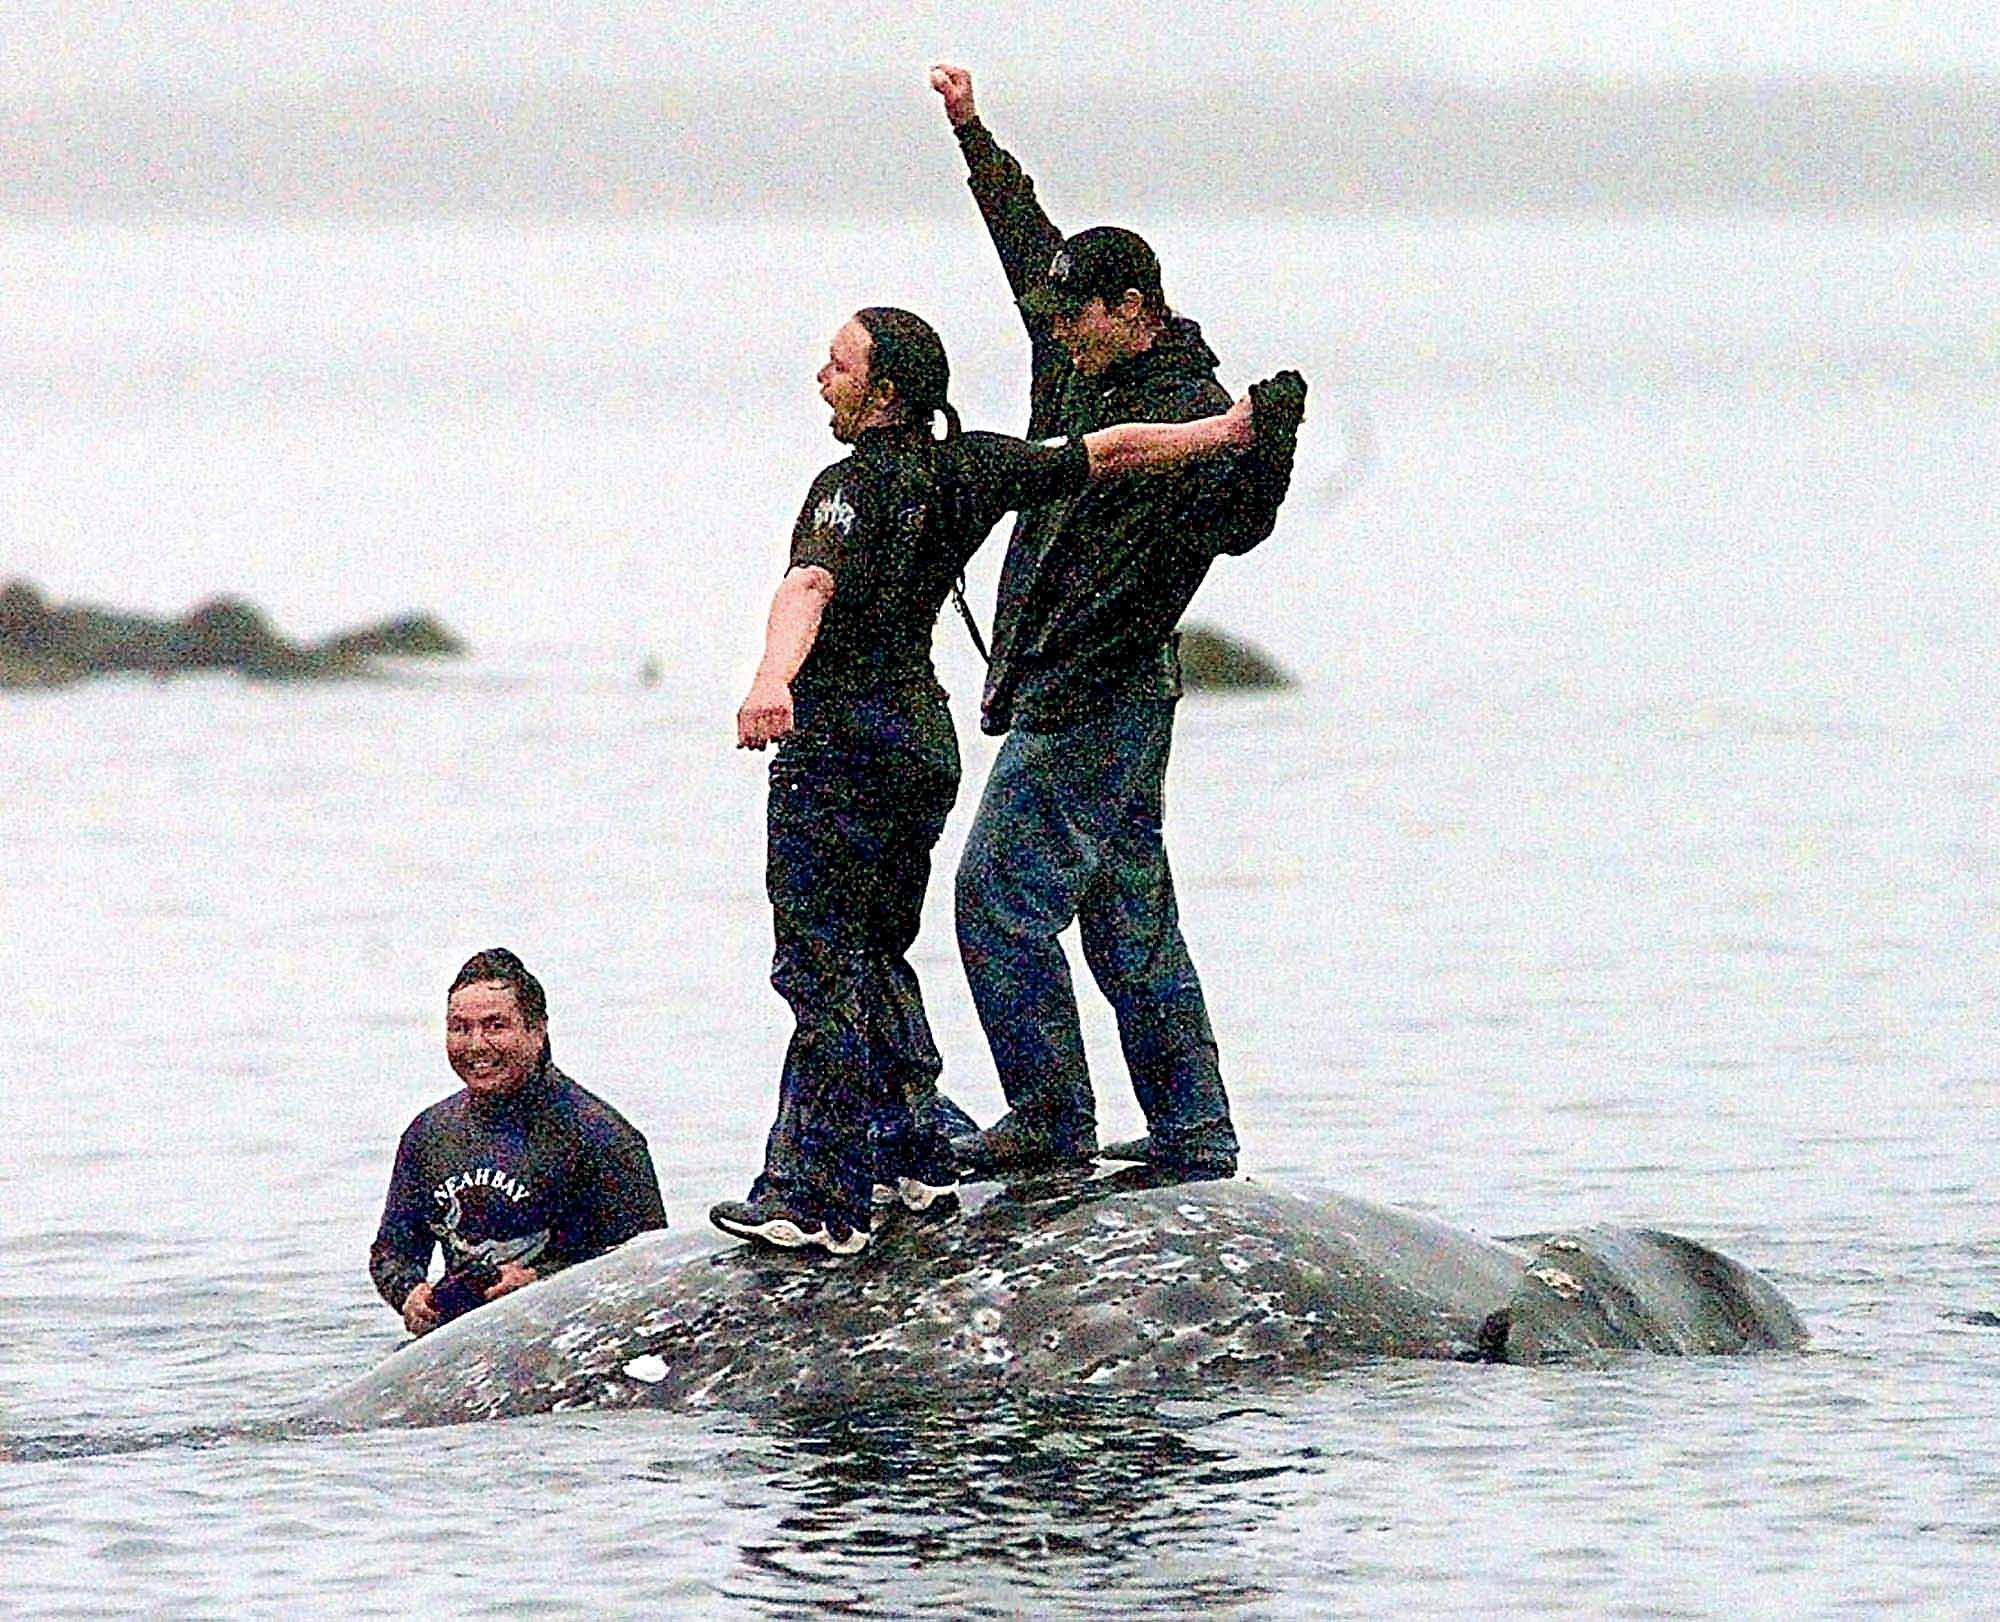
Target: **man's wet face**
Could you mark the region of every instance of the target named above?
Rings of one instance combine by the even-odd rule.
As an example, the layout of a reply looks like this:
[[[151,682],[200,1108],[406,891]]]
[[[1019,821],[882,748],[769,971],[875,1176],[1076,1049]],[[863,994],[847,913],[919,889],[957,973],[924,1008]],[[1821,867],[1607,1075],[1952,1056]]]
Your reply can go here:
[[[830,345],[828,359],[817,375],[819,392],[832,411],[830,426],[834,437],[842,443],[853,443],[874,403],[870,385],[870,359],[873,342],[866,328],[851,319],[836,333]]]
[[[1143,329],[1121,308],[1112,309],[1100,295],[1070,310],[1057,312],[1051,319],[1051,333],[1066,350],[1076,371],[1085,376],[1098,375],[1115,361],[1137,351]]]
[[[452,1068],[470,1091],[481,1096],[503,1096],[519,1089],[532,1076],[541,1055],[546,1033],[545,1025],[530,1025],[522,1015],[514,988],[503,981],[469,983],[452,993],[448,1001],[446,1035],[447,1055]]]

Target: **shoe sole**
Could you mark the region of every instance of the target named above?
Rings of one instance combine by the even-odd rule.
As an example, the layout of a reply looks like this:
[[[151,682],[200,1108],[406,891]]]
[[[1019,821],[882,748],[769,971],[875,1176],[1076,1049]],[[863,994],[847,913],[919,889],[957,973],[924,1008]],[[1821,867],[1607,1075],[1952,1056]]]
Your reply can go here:
[[[833,1246],[825,1229],[803,1229],[789,1219],[776,1219],[763,1222],[738,1222],[725,1218],[711,1218],[713,1225],[733,1236],[770,1244],[782,1249],[800,1249],[815,1245]]]
[[[835,1239],[827,1228],[805,1229],[789,1219],[779,1218],[760,1223],[737,1222],[729,1219],[711,1217],[712,1222],[725,1233],[787,1250],[795,1250],[819,1247],[836,1256],[849,1256],[864,1250],[869,1242],[869,1231],[861,1229],[851,1230],[845,1239]]]
[[[1010,1182],[1088,1173],[1095,1167],[1096,1159],[1094,1152],[1073,1156],[1018,1160],[997,1164],[961,1164],[960,1177],[962,1182],[982,1182],[991,1181]]]
[[[941,1201],[956,1200],[958,1193],[957,1181],[944,1185],[933,1185],[916,1178],[906,1177],[900,1179],[896,1194],[905,1210],[917,1214],[926,1213]]]

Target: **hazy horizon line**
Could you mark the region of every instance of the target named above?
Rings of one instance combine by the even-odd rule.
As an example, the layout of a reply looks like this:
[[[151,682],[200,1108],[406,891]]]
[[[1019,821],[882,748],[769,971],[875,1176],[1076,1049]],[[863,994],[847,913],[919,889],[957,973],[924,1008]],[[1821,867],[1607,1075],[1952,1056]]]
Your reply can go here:
[[[1090,86],[1060,94],[1045,85],[993,94],[987,107],[999,137],[1081,207],[1103,194],[1130,208],[1294,214],[1746,210],[1793,212],[1961,212],[2000,205],[2000,72],[1600,77],[1562,72],[1497,82],[1439,75],[1354,75],[1313,85],[1241,85],[1110,95]],[[836,218],[929,213],[960,206],[962,165],[925,89],[852,78],[822,82],[812,94],[720,82],[585,80],[509,85],[438,79],[290,95],[173,99],[123,93],[42,101],[0,95],[0,215],[17,217],[175,215],[725,215],[766,212]],[[880,99],[884,117],[855,116]]]

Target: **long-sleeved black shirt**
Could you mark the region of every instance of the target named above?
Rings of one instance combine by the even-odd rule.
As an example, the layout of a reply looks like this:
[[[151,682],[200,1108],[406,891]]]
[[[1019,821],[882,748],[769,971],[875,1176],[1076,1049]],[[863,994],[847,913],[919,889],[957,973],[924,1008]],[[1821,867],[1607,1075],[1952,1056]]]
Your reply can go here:
[[[1172,693],[1168,640],[1217,554],[1246,552],[1270,534],[1289,481],[1289,464],[1279,473],[1247,450],[1210,459],[1172,474],[1093,485],[1075,497],[1022,512],[1003,564],[982,718],[985,731],[1056,730],[1079,719],[1105,694]],[[1122,421],[1184,421],[1226,410],[1231,398],[1215,378],[1217,360],[1193,322],[1171,315],[1151,346],[1089,377],[1078,373],[1042,318],[1023,310],[1032,349],[1030,436],[1079,435]],[[1041,281],[1064,238],[1039,205],[1032,180],[976,118],[957,129],[971,187],[1017,301]]]
[[[666,1226],[661,1194],[644,1137],[609,1105],[571,1080],[547,1059],[518,1092],[497,1099],[462,1090],[422,1111],[401,1136],[381,1223],[370,1254],[370,1272],[381,1295],[400,1312],[412,1287],[425,1280],[435,1248],[442,1244],[447,1272],[472,1263],[520,1263],[543,1275],[607,1251],[638,1233]]]

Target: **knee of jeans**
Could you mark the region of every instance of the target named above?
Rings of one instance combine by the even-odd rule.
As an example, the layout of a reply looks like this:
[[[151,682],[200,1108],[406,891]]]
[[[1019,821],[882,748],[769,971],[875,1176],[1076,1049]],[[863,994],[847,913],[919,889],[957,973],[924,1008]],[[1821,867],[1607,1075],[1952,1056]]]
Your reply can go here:
[[[1154,1003],[1173,994],[1176,973],[1169,954],[1162,950],[1157,931],[1122,929],[1086,914],[1081,921],[1080,937],[1085,961],[1108,998],[1115,1003],[1130,996]]]
[[[1076,917],[1066,872],[1024,848],[989,860],[963,862],[958,872],[955,893],[958,930],[962,947],[969,943],[1031,942],[1054,938]]]
[[[954,886],[954,908],[956,925],[961,939],[982,931],[993,916],[994,887],[990,863],[969,847],[956,872]]]

